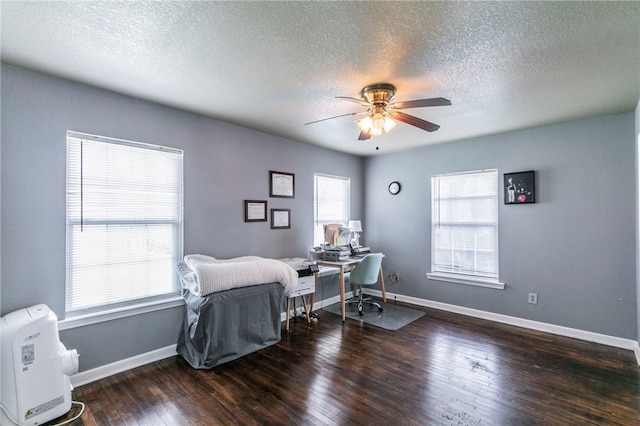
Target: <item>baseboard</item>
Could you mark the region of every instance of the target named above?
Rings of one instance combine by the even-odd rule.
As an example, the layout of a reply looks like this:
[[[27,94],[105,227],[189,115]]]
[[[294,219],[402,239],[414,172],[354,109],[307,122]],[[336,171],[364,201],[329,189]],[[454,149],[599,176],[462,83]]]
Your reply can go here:
[[[74,387],[78,387],[127,370],[142,366],[146,364],[168,358],[177,354],[176,349],[176,344],[138,355],[79,373],[71,376],[71,382]],[[340,301],[340,295],[314,303],[313,310],[321,309],[325,307]],[[281,315],[281,321],[285,321],[287,315],[283,312]],[[297,307],[297,313],[302,315],[302,307]]]
[[[340,295],[335,296],[328,299],[325,299],[315,303],[314,305],[314,309],[311,310],[314,310],[323,309],[324,307],[332,305],[340,302]]]
[[[92,369],[85,371],[79,373],[71,376],[71,384],[75,387],[84,385],[121,372],[174,356],[177,354],[176,349],[176,344],[148,352]]]
[[[578,339],[634,351],[638,365],[640,366],[640,345],[638,341],[611,336],[535,321],[469,308],[423,299],[386,292],[387,301],[394,300],[464,315],[549,333]],[[176,344],[138,355],[76,374],[71,377],[71,384],[76,387],[84,385],[121,372],[176,355]],[[340,303],[340,295],[315,302],[312,310],[317,310],[336,303]],[[379,297],[383,296],[379,290],[368,290],[364,293]],[[280,317],[285,321],[285,312]],[[297,312],[301,313],[301,306]]]
[[[325,307],[340,302],[340,296],[336,294],[336,296],[326,299],[319,301],[315,301],[314,305],[311,309],[311,311],[315,311],[319,309],[323,309]],[[304,314],[302,306],[296,308],[295,315],[300,315]],[[281,321],[286,321],[286,312],[281,312]]]
[[[639,365],[640,365],[640,346],[638,342],[634,340],[616,337],[572,328],[531,320],[464,307],[423,299],[386,292],[387,302],[391,299],[412,304],[446,311],[459,314],[488,320],[496,322],[530,329],[582,340],[606,345],[634,351]],[[381,291],[369,289],[364,292],[373,296],[382,297]]]
[[[78,387],[127,370],[142,366],[146,364],[168,358],[177,354],[176,349],[176,344],[138,355],[79,373],[71,376],[71,382],[74,387]],[[321,309],[325,307],[340,301],[340,295],[314,303],[313,310]],[[281,315],[281,321],[285,321],[287,315],[283,312]],[[297,307],[297,313],[302,315],[302,307]]]

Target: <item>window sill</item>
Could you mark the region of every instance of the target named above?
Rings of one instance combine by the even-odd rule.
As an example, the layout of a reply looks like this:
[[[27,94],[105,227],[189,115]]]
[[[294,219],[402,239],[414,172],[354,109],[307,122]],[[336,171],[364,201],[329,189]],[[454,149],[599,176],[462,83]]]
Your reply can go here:
[[[476,279],[462,278],[459,276],[447,274],[439,273],[427,273],[426,275],[428,279],[455,283],[482,287],[503,290],[507,284],[497,281],[484,280]]]
[[[134,305],[81,315],[71,316],[58,322],[58,328],[60,331],[113,320],[146,313],[167,309],[184,305],[184,301],[182,297],[176,295],[166,299],[147,303]]]

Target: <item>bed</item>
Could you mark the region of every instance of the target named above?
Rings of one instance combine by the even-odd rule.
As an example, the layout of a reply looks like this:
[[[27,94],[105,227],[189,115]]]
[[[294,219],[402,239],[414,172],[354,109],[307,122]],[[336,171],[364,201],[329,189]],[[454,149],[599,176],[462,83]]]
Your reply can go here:
[[[183,288],[183,297],[185,301],[185,312],[177,343],[177,352],[195,369],[209,369],[272,345],[281,340],[281,314],[286,296],[296,289],[298,274],[292,267],[278,260],[251,256],[222,260],[203,255],[186,255],[184,261],[178,263],[178,272]]]

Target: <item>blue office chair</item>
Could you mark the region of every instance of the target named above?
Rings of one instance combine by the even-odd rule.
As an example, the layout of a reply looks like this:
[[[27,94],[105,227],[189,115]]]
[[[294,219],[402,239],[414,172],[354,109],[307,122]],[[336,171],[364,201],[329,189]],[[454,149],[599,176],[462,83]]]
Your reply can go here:
[[[362,290],[363,286],[372,286],[377,283],[383,257],[383,253],[373,253],[365,256],[354,268],[351,272],[345,274],[345,292],[347,286],[351,284],[352,288],[358,287],[358,295],[353,297],[345,302],[349,304],[357,304],[359,315],[363,315],[363,303],[367,303],[377,307],[379,312],[383,310],[382,306],[371,298],[364,298]]]

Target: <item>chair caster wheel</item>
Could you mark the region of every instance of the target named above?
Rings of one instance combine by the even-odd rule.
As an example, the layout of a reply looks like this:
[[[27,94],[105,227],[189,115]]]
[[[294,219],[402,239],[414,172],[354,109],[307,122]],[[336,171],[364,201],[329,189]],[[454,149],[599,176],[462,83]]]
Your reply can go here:
[[[383,309],[381,306],[379,309],[378,307],[378,312],[382,312],[383,310]]]

